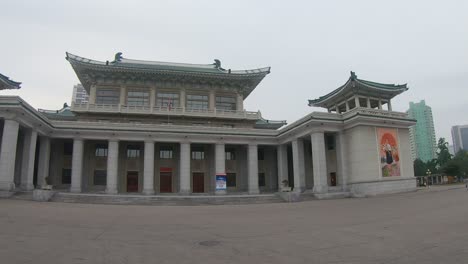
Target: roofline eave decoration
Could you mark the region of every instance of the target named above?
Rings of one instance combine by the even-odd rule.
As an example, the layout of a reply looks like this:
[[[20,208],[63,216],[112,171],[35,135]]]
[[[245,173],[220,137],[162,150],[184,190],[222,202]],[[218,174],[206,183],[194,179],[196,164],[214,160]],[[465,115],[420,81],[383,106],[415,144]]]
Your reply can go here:
[[[111,62],[107,61],[105,62],[93,60],[82,57],[66,52],[66,58],[72,66],[80,81],[88,92],[92,83],[90,76],[93,72],[103,76],[117,74],[122,78],[122,74],[127,73],[134,75],[135,73],[148,79],[164,76],[168,78],[172,77],[180,79],[180,77],[189,78],[202,81],[211,81],[232,82],[238,84],[242,90],[245,99],[270,71],[271,67],[248,70],[238,70],[234,71],[230,69],[226,70],[221,67],[221,63],[218,59],[212,64],[193,64],[179,63],[157,62],[126,59],[122,58],[121,53],[115,54],[115,60]]]
[[[0,90],[13,89],[20,89],[21,87],[21,82],[17,82],[9,79],[10,78],[0,73]]]
[[[396,96],[409,89],[406,84],[397,85],[393,84],[385,84],[374,82],[369,81],[357,78],[357,75],[352,71],[350,77],[345,84],[336,89],[328,94],[312,100],[308,100],[308,106],[323,107],[327,108],[335,103],[331,104],[328,102],[335,100],[345,100],[348,96],[345,94],[352,92],[356,94],[360,94],[359,92],[363,90],[374,91],[380,95],[381,95],[382,99],[386,99],[388,100]]]

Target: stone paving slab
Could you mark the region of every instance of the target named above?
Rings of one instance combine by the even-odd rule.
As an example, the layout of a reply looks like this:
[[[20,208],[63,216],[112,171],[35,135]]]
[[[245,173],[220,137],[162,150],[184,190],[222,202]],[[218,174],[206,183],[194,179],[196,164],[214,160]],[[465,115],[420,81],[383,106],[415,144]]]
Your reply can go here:
[[[0,199],[0,263],[203,263],[468,263],[468,191],[463,188],[445,188],[431,187],[431,189],[409,193],[363,198],[332,200],[315,200],[292,204],[287,203],[213,206],[139,206],[56,203],[42,203],[22,200]]]

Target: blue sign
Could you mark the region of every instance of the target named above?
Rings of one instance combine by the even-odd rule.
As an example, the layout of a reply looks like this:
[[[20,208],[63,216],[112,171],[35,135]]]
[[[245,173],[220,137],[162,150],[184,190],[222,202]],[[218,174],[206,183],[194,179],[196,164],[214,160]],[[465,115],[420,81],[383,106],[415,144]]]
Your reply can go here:
[[[224,174],[219,174],[221,175],[216,175],[216,191],[226,190],[227,188],[226,179],[226,175]]]

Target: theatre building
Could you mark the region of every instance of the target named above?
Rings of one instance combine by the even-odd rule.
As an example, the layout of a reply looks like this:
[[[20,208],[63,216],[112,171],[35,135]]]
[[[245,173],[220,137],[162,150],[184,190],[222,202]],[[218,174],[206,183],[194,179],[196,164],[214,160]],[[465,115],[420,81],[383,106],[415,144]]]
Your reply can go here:
[[[102,62],[67,53],[66,58],[89,96],[88,102],[73,102],[59,110],[36,110],[18,96],[0,96],[0,133],[1,138],[0,171],[0,190],[4,192],[27,191],[47,185],[60,192],[103,194],[186,195],[213,195],[275,193],[288,184],[294,192],[314,194],[318,196],[336,192],[344,192],[353,195],[368,195],[415,190],[415,182],[409,142],[409,127],[416,123],[404,113],[392,111],[391,99],[408,89],[405,85],[384,84],[360,79],[352,72],[345,84],[326,95],[309,101],[309,105],[328,109],[323,112],[313,112],[289,125],[285,122],[265,119],[259,111],[247,111],[244,106],[244,101],[270,71],[269,67],[250,70],[233,70],[223,68],[219,60],[205,65],[134,60],[124,58],[118,52],[113,60]],[[0,89],[18,89],[20,84],[0,75]],[[293,92],[294,86],[287,90]]]

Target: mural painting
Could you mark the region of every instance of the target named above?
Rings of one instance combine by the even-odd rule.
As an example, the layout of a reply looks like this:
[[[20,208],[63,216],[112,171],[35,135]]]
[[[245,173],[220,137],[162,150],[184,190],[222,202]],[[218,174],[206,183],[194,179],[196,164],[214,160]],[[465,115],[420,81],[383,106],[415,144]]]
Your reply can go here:
[[[401,176],[400,169],[399,144],[396,129],[382,128],[377,128],[377,136],[379,144],[380,163],[383,177]]]

